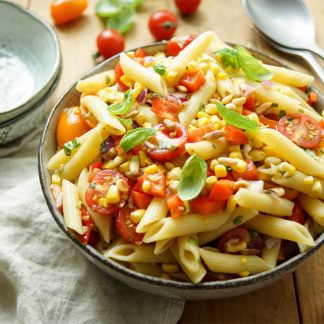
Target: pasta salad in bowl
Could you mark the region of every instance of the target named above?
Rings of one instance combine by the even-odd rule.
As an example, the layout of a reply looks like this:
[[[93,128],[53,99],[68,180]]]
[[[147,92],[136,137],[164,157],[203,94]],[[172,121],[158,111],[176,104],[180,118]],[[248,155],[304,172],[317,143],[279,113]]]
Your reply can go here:
[[[136,288],[163,295],[171,294],[187,298],[208,298],[238,295],[261,287],[278,279],[318,249],[323,244],[324,208],[324,163],[323,117],[314,108],[323,98],[308,85],[314,80],[312,76],[285,68],[278,62],[263,54],[238,46],[231,46],[221,41],[212,31],[199,34],[172,38],[168,43],[158,43],[120,54],[101,64],[73,85],[62,97],[53,109],[43,132],[39,154],[40,179],[46,200],[56,222],[87,257],[109,274]]]

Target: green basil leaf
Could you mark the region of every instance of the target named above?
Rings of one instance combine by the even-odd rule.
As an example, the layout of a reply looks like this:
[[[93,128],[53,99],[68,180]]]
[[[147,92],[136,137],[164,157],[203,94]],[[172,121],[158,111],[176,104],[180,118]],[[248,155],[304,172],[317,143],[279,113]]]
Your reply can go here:
[[[273,77],[273,73],[265,68],[259,61],[252,56],[242,47],[238,45],[237,46],[237,57],[239,64],[244,72],[248,78],[257,81],[268,80],[272,78]]]
[[[122,104],[120,103],[115,103],[108,106],[107,108],[112,114],[117,115],[124,115],[128,113],[130,108],[132,104],[132,96],[133,92],[132,89],[129,89],[125,94],[125,100]]]
[[[304,149],[304,150],[308,155],[316,160],[320,158],[315,154],[315,152],[313,150],[309,149]]]
[[[158,147],[161,149],[176,149],[177,147],[168,142],[159,142]]]
[[[109,17],[113,16],[117,14],[121,11],[122,7],[120,4],[119,0],[100,0],[100,1],[96,3],[95,8],[97,15],[101,17]]]
[[[131,28],[132,27],[135,14],[135,9],[131,7],[132,8],[124,8],[117,14],[108,19],[106,26],[109,29],[113,29],[118,31],[123,34],[127,33]]]
[[[155,66],[154,64],[154,71],[160,75],[164,75],[166,71],[166,67],[164,65],[160,64],[156,64]]]
[[[144,0],[119,0],[120,4],[123,8],[134,8],[141,4]]]
[[[224,48],[217,51],[215,52],[219,55],[223,65],[226,67],[230,66],[229,65],[234,69],[238,69],[240,66],[237,58],[237,54],[235,49],[228,48]]]
[[[216,101],[217,110],[218,112],[225,121],[227,124],[235,126],[241,129],[251,130],[255,130],[259,128],[259,126],[257,122],[247,117],[237,113],[227,108],[221,104],[217,102]]]
[[[120,146],[124,149],[125,152],[128,152],[129,150],[137,145],[142,143],[149,138],[155,135],[157,131],[156,129],[146,128],[139,128],[131,130],[124,135],[120,142]]]
[[[199,195],[203,188],[205,184],[207,176],[207,165],[204,159],[195,154],[188,159],[184,165],[181,176],[178,189],[178,194],[181,200],[185,200],[185,201],[193,199]]]
[[[72,152],[73,148],[74,149],[81,145],[80,144],[78,140],[76,139],[74,139],[70,141],[65,143],[63,146],[63,148],[65,155],[70,156]]]
[[[133,122],[131,118],[125,119],[118,117],[117,117],[122,124],[123,126],[128,127],[133,127]]]

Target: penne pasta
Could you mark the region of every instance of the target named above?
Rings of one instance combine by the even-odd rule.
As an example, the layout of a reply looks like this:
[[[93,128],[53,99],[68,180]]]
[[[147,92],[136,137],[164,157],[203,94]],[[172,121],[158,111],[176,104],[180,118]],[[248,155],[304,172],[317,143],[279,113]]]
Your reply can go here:
[[[277,261],[281,245],[281,242],[278,242],[274,247],[270,248],[270,249],[265,246],[262,253],[262,259],[268,264],[270,268],[274,268],[277,264]]]
[[[205,160],[206,160],[217,157],[218,156],[225,151],[227,143],[227,142],[224,137],[220,138],[213,142],[206,141],[202,141],[194,143],[188,143],[185,145],[186,149],[190,155],[197,154]]]
[[[115,83],[115,74],[114,70],[109,70],[104,72],[96,74],[90,77],[83,80],[78,80],[76,87],[76,90],[80,92],[94,93],[98,91]]]
[[[179,257],[183,266],[191,272],[198,272],[200,267],[200,258],[198,248],[198,239],[196,234],[192,234],[183,236],[177,238],[178,243]]]
[[[322,226],[324,226],[324,202],[319,199],[310,197],[306,195],[302,194],[301,194],[297,197],[298,201],[302,207],[314,220],[316,222]]]

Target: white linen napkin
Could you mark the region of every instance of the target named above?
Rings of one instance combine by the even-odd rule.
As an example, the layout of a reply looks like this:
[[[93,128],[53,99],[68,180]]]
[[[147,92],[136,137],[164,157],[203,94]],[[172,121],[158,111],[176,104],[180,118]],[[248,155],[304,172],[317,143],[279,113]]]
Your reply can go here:
[[[154,296],[131,288],[112,278],[100,270],[83,256],[72,244],[60,230],[51,215],[46,204],[39,184],[37,166],[37,152],[39,135],[34,140],[12,156],[0,159],[0,319],[0,323],[136,323],[177,323],[182,313],[184,305],[184,300]]]

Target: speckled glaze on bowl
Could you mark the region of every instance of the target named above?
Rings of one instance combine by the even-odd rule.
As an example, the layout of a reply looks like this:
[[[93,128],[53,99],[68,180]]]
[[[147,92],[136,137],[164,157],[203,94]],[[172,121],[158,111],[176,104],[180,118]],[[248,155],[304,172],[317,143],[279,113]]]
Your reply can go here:
[[[6,0],[0,0],[0,51],[7,52],[16,56],[25,64],[33,77],[35,83],[31,95],[22,103],[15,107],[11,107],[7,110],[0,112],[0,127],[4,123],[29,110],[45,96],[57,78],[61,65],[60,46],[56,35],[52,28],[42,19],[34,14],[30,11],[18,5]]]
[[[55,131],[58,118],[61,111],[66,107],[79,104],[80,94],[75,89],[76,83],[74,83],[63,95],[55,105],[49,116],[42,134],[39,150],[39,175],[42,188],[46,201],[54,219],[61,229],[90,261],[111,276],[134,288],[154,294],[164,296],[189,299],[203,299],[222,298],[244,294],[261,288],[274,282],[294,270],[296,266],[311,256],[314,252],[318,250],[324,242],[324,233],[315,242],[315,246],[310,250],[304,253],[299,254],[271,270],[258,274],[247,277],[223,281],[194,284],[167,280],[161,278],[153,277],[132,271],[112,260],[106,258],[92,247],[83,245],[67,228],[64,223],[63,218],[56,208],[49,188],[51,181],[50,174],[47,169],[46,165],[51,156],[55,153],[56,149]],[[108,69],[114,68],[118,60],[119,54],[99,65],[82,77],[85,78]],[[254,55],[266,63],[282,66],[284,65],[267,55],[254,50],[250,50]],[[142,47],[147,53],[152,54],[157,51],[165,50],[165,43],[158,43]],[[318,107],[323,106],[324,100],[322,95],[318,94],[319,98]]]

